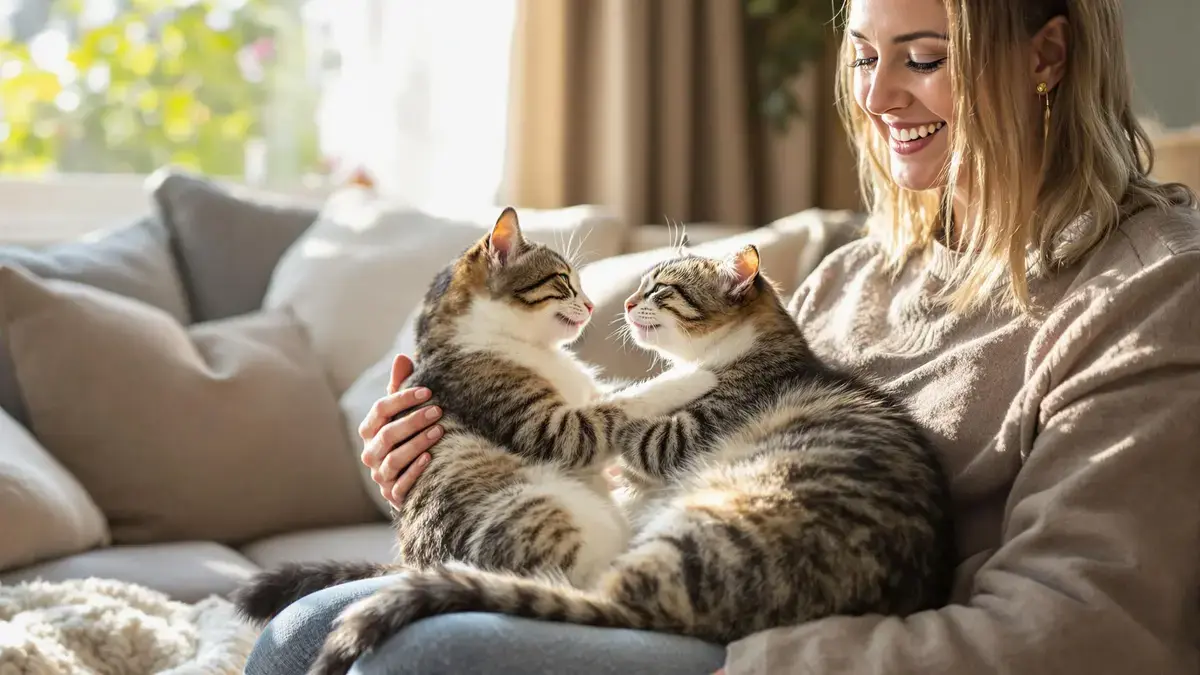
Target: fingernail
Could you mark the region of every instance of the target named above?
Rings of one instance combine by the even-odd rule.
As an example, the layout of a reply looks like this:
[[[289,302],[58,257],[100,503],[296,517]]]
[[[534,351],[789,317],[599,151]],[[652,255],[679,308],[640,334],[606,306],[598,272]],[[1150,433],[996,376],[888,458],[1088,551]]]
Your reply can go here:
[[[418,400],[424,400],[430,397],[431,393],[429,389],[421,388],[415,392],[415,398]]]
[[[440,414],[440,410],[436,407],[430,407],[427,411],[425,415],[427,419],[436,419]]]
[[[419,459],[419,464],[422,466],[426,465],[430,462],[431,456],[427,453],[423,453]]]
[[[427,437],[430,439],[435,439],[439,438],[442,434],[442,429],[439,427],[434,427],[427,432]]]

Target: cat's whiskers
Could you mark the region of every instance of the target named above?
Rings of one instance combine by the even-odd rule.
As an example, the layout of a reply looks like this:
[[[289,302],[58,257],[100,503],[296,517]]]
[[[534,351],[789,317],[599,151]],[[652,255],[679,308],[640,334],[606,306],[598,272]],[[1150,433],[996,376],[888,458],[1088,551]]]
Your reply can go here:
[[[567,258],[573,266],[579,266],[582,259],[583,248],[592,233],[594,228],[589,228],[586,232],[582,233],[574,249]]]
[[[610,334],[610,339],[615,338],[619,338],[619,343],[621,347],[622,351],[626,351],[632,341],[632,330],[627,321],[626,322],[623,315],[620,315],[611,322],[610,326],[614,324],[619,324]]]
[[[669,217],[664,214],[664,218],[668,227],[668,248],[673,249],[677,256],[682,257],[685,253],[685,249],[687,245],[687,239],[686,226],[682,221],[678,220],[672,221]]]
[[[663,356],[659,349],[652,350],[653,357],[650,369],[652,370],[658,367]],[[658,344],[658,337],[659,327],[656,325],[649,329],[652,335],[655,344]]]
[[[576,231],[572,230],[569,234],[564,250],[564,256],[570,264],[574,266],[577,262],[574,256],[573,250]]]
[[[566,259],[570,262],[570,259],[568,253],[568,244],[563,238],[563,232],[560,230],[555,230],[554,235],[556,246],[556,250]]]

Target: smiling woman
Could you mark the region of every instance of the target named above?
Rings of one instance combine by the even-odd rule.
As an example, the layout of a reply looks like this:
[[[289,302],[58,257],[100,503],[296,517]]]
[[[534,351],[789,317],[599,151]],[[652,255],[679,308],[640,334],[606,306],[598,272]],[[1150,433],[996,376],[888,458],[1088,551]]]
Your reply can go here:
[[[894,270],[935,239],[973,253],[957,260],[948,272],[954,283],[946,295],[959,310],[987,303],[1029,309],[1026,245],[1034,243],[1031,260],[1051,268],[1076,264],[1130,212],[1148,205],[1165,206],[1195,199],[1182,185],[1158,185],[1148,179],[1152,146],[1133,113],[1133,95],[1125,60],[1120,7],[1110,2],[1072,13],[1070,0],[1027,0],[1016,3],[939,2],[934,0],[858,0],[847,3],[847,41],[842,50],[839,103],[858,150],[864,193],[874,208],[890,217],[874,221]],[[1062,236],[1084,210],[1092,214],[1087,227],[1069,242]]]
[[[938,134],[953,117],[954,100],[950,90],[948,73],[944,68],[949,48],[949,36],[940,30],[922,30],[900,33],[892,23],[939,26],[945,21],[944,15],[934,3],[922,3],[926,16],[885,19],[867,27],[864,10],[850,15],[861,26],[848,29],[854,56],[848,65],[856,71],[853,78],[854,99],[860,110],[868,113],[870,122],[888,142],[893,156],[890,163],[891,179],[900,187],[913,191],[927,190],[934,186],[943,173],[948,153],[948,134]]]

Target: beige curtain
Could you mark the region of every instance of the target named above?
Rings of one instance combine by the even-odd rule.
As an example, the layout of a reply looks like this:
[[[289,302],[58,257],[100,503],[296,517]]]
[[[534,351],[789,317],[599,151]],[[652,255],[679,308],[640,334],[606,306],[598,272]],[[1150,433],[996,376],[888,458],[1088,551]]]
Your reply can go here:
[[[832,86],[822,65],[796,83],[809,112],[783,136],[770,131],[754,111],[753,73],[744,40],[741,0],[518,0],[510,103],[507,162],[501,197],[508,202],[543,209],[587,202],[609,205],[630,224],[664,224],[666,220],[756,226],[811,206],[845,206],[855,201],[851,174],[847,191],[845,141],[834,118]],[[833,181],[820,176],[832,168],[841,177]]]

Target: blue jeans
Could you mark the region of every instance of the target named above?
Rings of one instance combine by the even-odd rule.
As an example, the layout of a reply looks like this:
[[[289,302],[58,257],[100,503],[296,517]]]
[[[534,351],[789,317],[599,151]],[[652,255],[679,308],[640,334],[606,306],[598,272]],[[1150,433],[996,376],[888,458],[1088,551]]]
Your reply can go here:
[[[607,629],[529,620],[483,613],[459,613],[430,618],[417,622],[356,663],[351,675],[545,675],[709,675],[724,665],[724,648],[690,638],[631,630]],[[245,675],[303,675],[314,660],[335,618],[345,607],[389,582],[386,577],[344,584],[308,595],[287,608],[265,628],[246,664]]]

